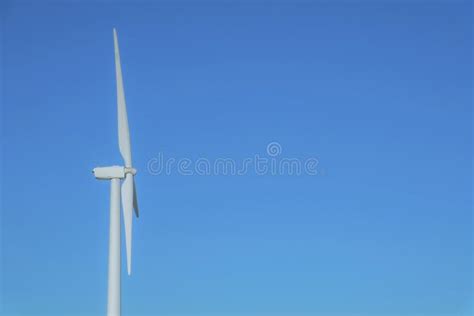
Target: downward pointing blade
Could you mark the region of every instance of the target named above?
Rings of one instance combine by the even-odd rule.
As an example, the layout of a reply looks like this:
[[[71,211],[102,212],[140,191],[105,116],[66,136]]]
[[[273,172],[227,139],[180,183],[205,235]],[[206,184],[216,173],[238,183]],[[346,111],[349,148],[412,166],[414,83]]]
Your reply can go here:
[[[126,168],[132,166],[131,150],[129,130],[124,91],[120,57],[117,34],[115,27],[113,31],[114,39],[115,62],[116,74],[117,96],[118,122],[118,130],[119,146],[120,152],[124,160]]]
[[[131,273],[131,262],[132,240],[132,222],[134,202],[134,182],[132,173],[127,173],[125,178],[122,184],[121,191],[122,204],[124,220],[125,235],[126,249],[127,265],[127,269],[129,276]]]
[[[139,211],[137,199],[136,186],[134,179],[133,177],[133,208],[135,212],[136,217],[138,218],[139,216]]]

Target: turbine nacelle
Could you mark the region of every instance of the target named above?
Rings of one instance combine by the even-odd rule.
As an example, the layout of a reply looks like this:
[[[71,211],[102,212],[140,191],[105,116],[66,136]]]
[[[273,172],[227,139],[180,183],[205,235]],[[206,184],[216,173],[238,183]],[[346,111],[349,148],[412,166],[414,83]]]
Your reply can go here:
[[[93,169],[93,173],[96,179],[103,180],[119,179],[123,179],[125,178],[127,173],[134,175],[137,173],[136,169],[127,167],[119,166],[111,166],[109,167],[97,167]]]

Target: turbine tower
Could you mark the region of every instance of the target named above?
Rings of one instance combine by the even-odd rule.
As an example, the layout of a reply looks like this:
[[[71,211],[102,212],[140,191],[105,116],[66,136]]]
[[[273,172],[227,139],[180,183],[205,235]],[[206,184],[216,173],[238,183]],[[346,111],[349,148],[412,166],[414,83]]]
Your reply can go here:
[[[117,90],[118,135],[119,150],[124,161],[124,166],[97,167],[92,170],[96,179],[103,180],[110,180],[111,184],[110,209],[109,240],[108,277],[108,293],[107,316],[120,316],[121,300],[121,242],[120,207],[122,205],[124,221],[127,265],[128,276],[131,274],[132,226],[133,209],[138,218],[138,211],[137,198],[134,180],[136,172],[132,165],[130,138],[124,91],[117,34],[115,27],[113,30],[115,57],[116,80]]]

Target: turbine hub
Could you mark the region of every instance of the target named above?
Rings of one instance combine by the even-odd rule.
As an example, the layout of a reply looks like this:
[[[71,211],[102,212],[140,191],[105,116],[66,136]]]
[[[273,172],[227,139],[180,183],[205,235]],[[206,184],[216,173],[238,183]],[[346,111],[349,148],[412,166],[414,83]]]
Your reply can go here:
[[[137,171],[135,168],[129,167],[125,167],[124,170],[125,174],[130,173],[133,175],[136,175]]]

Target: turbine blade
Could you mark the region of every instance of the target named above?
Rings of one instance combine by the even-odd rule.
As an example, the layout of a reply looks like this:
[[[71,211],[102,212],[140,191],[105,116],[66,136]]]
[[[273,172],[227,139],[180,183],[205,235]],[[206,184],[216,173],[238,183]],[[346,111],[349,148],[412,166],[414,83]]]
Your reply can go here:
[[[127,173],[124,180],[122,184],[121,190],[122,206],[124,219],[125,237],[126,249],[127,265],[127,269],[129,276],[131,273],[131,262],[132,240],[132,227],[133,209],[133,205],[134,185],[133,176],[131,173]]]
[[[122,74],[118,41],[116,29],[114,27],[113,31],[114,39],[115,63],[116,75],[117,97],[118,121],[118,130],[119,146],[120,152],[123,158],[126,167],[131,167],[132,165],[131,151],[129,129],[126,107],[125,97]]]
[[[137,198],[136,187],[135,181],[133,176],[133,208],[135,212],[136,217],[138,218],[139,216],[139,211]]]

